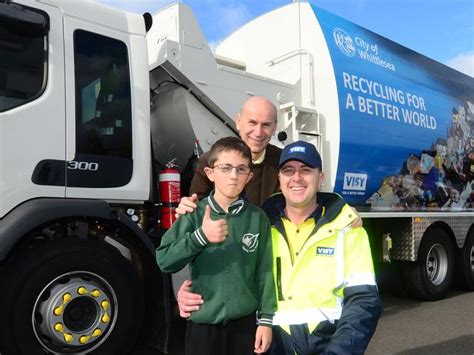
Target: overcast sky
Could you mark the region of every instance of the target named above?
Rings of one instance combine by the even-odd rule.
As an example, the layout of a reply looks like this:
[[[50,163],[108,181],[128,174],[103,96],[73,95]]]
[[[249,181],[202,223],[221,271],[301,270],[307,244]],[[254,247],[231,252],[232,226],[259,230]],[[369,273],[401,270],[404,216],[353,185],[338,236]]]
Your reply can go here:
[[[474,77],[474,0],[312,0],[311,3],[408,47],[431,58],[453,67]],[[183,2],[191,7],[209,42],[213,47],[235,30],[247,22],[264,13],[291,2],[282,0],[184,0]],[[147,11],[152,13],[167,5],[177,1],[163,0],[99,0],[103,3],[140,14]]]

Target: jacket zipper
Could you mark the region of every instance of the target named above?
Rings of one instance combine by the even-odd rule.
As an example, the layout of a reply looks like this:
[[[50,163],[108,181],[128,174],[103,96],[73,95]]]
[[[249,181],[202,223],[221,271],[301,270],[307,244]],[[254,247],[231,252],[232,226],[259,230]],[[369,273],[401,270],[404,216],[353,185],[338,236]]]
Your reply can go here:
[[[276,274],[277,283],[278,301],[284,301],[284,299],[282,291],[281,274],[281,257],[277,257],[276,260],[276,270],[277,276]]]

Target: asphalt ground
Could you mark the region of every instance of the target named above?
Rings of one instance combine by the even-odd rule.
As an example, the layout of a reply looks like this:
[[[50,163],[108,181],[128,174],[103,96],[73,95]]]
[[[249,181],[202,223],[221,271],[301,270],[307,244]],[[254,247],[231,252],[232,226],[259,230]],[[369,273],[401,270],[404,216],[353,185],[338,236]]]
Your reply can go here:
[[[397,297],[387,292],[382,291],[382,299],[384,306],[384,311],[378,325],[375,333],[366,351],[366,355],[394,354],[413,355],[445,355],[449,354],[464,355],[474,355],[474,292],[466,292],[454,291],[450,293],[446,299],[434,302],[426,302],[410,299]]]
[[[366,355],[383,355],[387,354],[408,355],[474,355],[474,292],[452,291],[446,299],[434,302],[426,302],[395,296],[390,292],[382,289],[381,293],[384,310],[375,333],[366,351]],[[169,355],[183,355],[182,347],[185,322],[177,322],[171,325],[170,333],[169,350]],[[133,355],[163,355],[157,351],[143,349],[138,351]]]

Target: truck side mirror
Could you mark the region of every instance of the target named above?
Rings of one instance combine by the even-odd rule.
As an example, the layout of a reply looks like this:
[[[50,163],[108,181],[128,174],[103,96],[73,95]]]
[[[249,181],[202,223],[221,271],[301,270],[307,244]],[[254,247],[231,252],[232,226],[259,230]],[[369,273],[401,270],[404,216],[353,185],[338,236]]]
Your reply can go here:
[[[143,14],[143,18],[144,18],[146,32],[148,32],[151,28],[153,23],[153,19],[152,15],[148,12],[146,12]]]

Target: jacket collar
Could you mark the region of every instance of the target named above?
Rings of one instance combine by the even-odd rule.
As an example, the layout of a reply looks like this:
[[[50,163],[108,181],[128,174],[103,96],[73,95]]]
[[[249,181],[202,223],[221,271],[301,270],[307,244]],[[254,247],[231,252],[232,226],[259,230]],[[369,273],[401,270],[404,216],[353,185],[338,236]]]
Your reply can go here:
[[[333,193],[318,192],[317,197],[318,206],[308,218],[315,218],[316,224],[316,229],[319,229],[319,227],[332,221],[339,215],[346,204],[344,200],[337,194]],[[284,195],[280,192],[273,195],[267,200],[263,206],[264,211],[266,212],[272,223],[274,225],[281,231],[279,226],[282,230],[281,217],[285,217],[284,210],[286,203]],[[342,229],[346,226],[342,226]]]
[[[238,199],[230,204],[228,210],[228,214],[235,215],[239,214],[240,212],[244,210],[248,203],[243,197],[239,197]],[[214,198],[214,191],[212,191],[207,198],[208,203],[211,208],[215,213],[222,214],[226,214],[226,213],[216,201]]]

